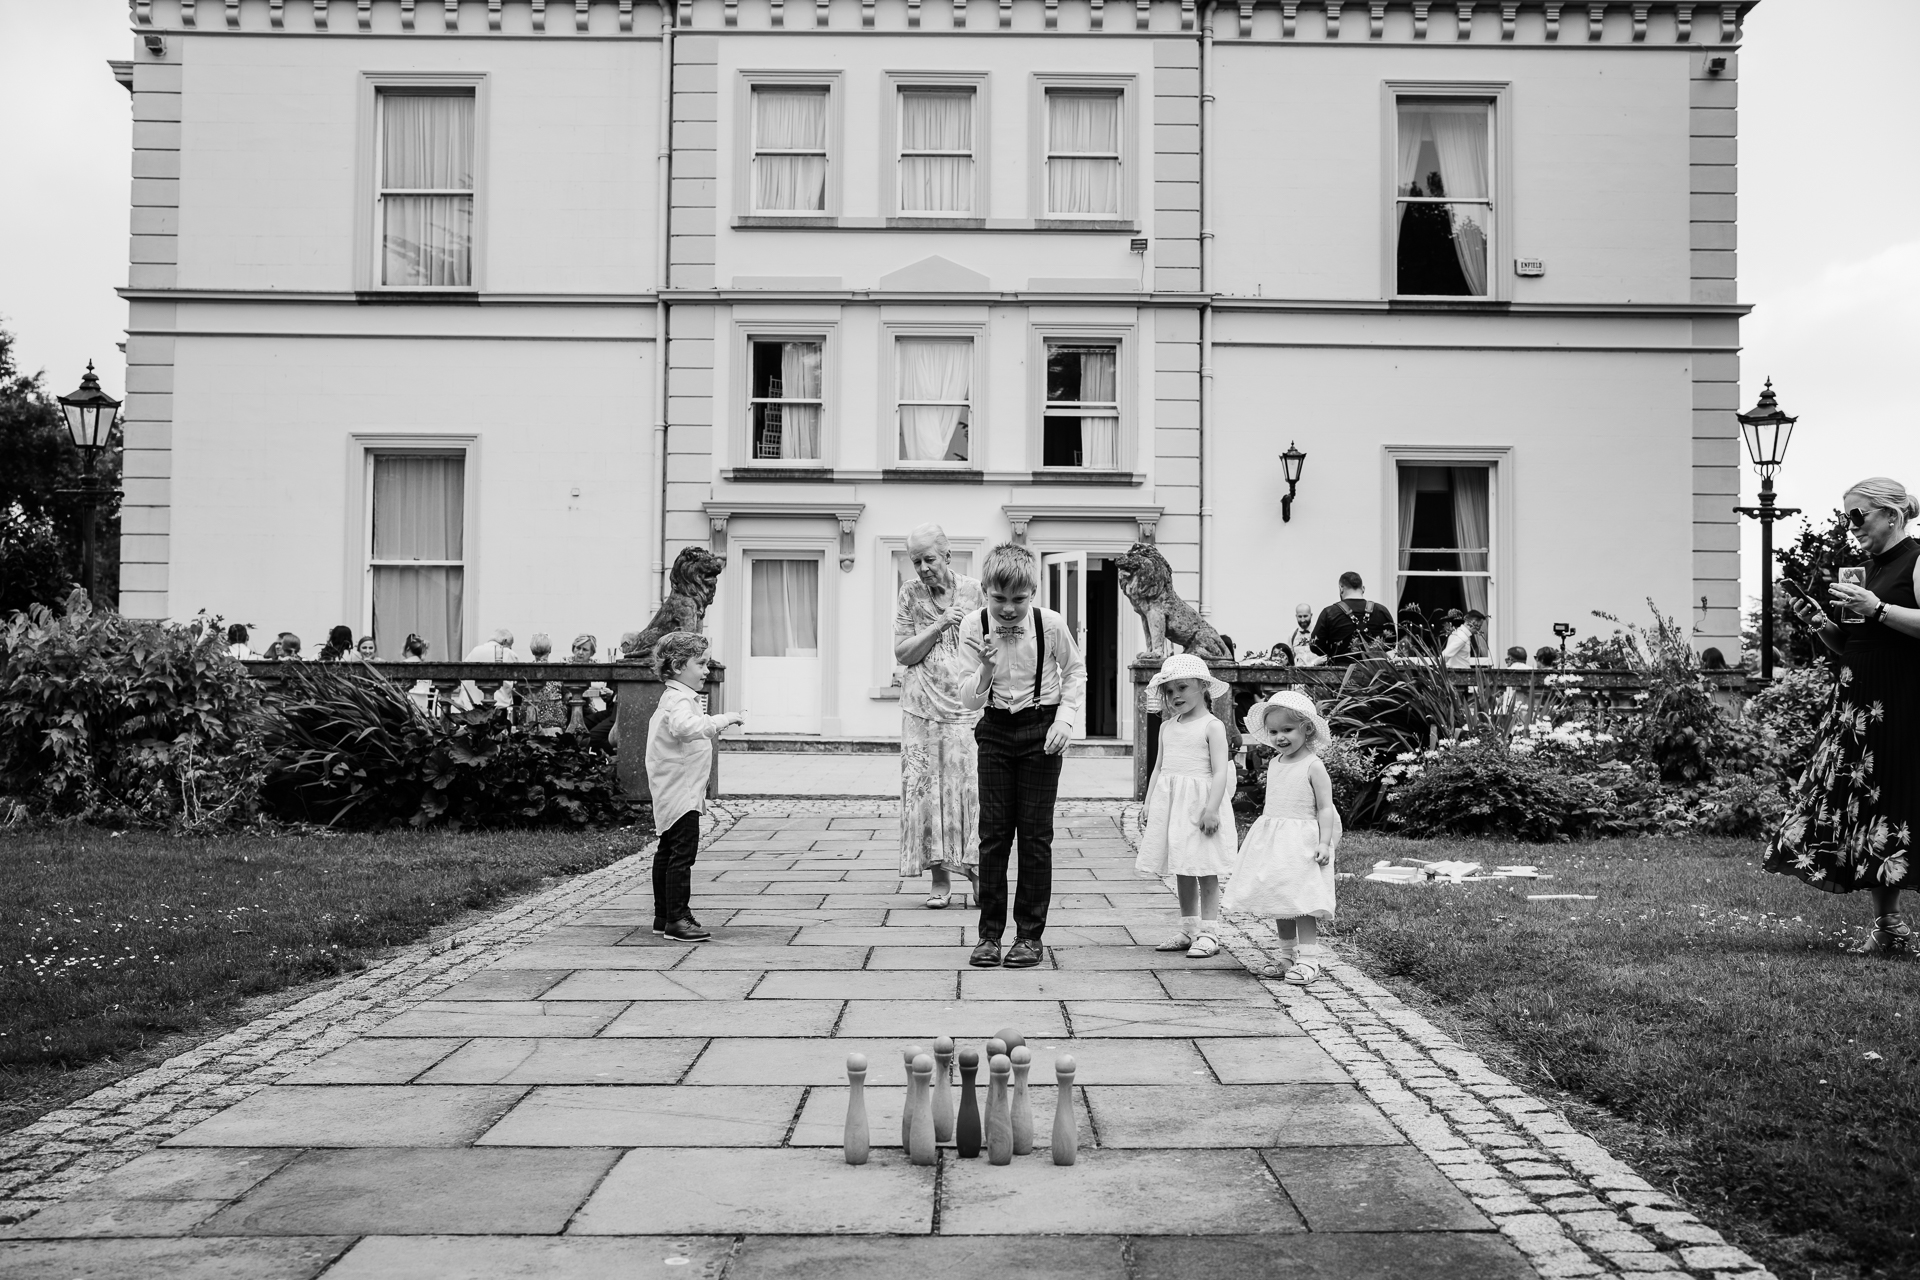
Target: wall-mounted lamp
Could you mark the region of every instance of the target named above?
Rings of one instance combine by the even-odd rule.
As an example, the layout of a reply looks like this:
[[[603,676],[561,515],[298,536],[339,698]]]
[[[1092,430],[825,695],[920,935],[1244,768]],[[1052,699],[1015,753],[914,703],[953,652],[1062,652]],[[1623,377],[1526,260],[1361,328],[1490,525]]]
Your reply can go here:
[[[1727,59],[1723,56],[1716,56],[1708,58],[1706,68],[1709,75],[1717,76],[1724,73],[1727,65]]]
[[[1148,239],[1144,237],[1131,238],[1129,244],[1130,252],[1137,254],[1143,254],[1147,252],[1149,245]]]
[[[1280,455],[1288,488],[1282,502],[1283,522],[1290,522],[1291,508],[1307,454],[1297,449],[1297,444],[1290,442],[1289,449]]]
[[[165,56],[165,42],[163,36],[149,33],[144,36],[144,44],[148,51],[155,57]]]

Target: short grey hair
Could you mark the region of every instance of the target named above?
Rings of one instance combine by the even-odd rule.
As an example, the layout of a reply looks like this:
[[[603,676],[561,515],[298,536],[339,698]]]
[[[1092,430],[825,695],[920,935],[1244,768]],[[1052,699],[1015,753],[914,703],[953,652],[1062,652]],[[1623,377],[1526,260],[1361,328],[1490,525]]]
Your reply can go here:
[[[906,547],[910,554],[916,543],[930,543],[945,556],[950,557],[951,549],[948,537],[943,527],[937,523],[929,522],[917,526],[908,533],[906,539]]]

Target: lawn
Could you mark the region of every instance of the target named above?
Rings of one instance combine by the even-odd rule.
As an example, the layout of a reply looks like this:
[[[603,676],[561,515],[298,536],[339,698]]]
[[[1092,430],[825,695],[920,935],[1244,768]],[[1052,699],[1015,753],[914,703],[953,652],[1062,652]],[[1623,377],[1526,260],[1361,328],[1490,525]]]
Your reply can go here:
[[[1340,934],[1360,947],[1362,963],[1529,1084],[1604,1108],[1581,1118],[1648,1180],[1674,1191],[1785,1277],[1920,1275],[1920,1070],[1920,966],[1843,954],[1870,913],[1866,895],[1829,895],[1760,870],[1757,843],[1731,840],[1625,840],[1555,846],[1405,840],[1355,832],[1341,849],[1342,868],[1361,872],[1381,857],[1538,863],[1554,880],[1411,887],[1342,880]],[[1591,893],[1596,901],[1528,902],[1528,893]]]
[[[638,851],[652,835],[648,826],[589,832],[545,832],[251,835],[196,840],[82,827],[11,831],[0,839],[0,1038],[0,1131],[6,1131],[145,1062],[159,1043],[182,1033],[217,1031],[246,999],[360,968],[381,949],[420,940],[435,926],[540,886],[545,879],[589,871]]]

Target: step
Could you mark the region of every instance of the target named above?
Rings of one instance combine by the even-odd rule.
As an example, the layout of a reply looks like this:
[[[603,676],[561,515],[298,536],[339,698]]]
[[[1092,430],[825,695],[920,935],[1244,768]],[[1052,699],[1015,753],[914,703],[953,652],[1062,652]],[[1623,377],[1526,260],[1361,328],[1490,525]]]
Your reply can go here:
[[[766,752],[800,754],[897,754],[900,749],[900,738],[884,736],[862,737],[797,734],[748,734],[719,739],[719,749],[724,753]],[[1077,740],[1069,743],[1067,754],[1072,757],[1132,757],[1131,740],[1112,738]]]

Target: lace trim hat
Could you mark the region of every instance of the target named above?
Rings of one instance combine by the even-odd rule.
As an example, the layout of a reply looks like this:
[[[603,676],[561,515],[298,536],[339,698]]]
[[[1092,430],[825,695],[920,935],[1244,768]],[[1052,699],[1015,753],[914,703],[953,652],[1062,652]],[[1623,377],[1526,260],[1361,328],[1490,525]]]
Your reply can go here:
[[[1161,670],[1149,680],[1148,689],[1152,691],[1173,680],[1188,679],[1203,681],[1207,685],[1209,701],[1217,698],[1228,692],[1229,686],[1224,682],[1214,677],[1204,660],[1195,655],[1183,653],[1170,656],[1164,660]]]
[[[1288,689],[1279,691],[1253,705],[1247,713],[1245,724],[1246,736],[1270,748],[1276,747],[1274,733],[1267,725],[1267,711],[1282,707],[1309,721],[1314,731],[1313,749],[1317,752],[1331,740],[1330,726],[1313,701],[1305,693]]]

